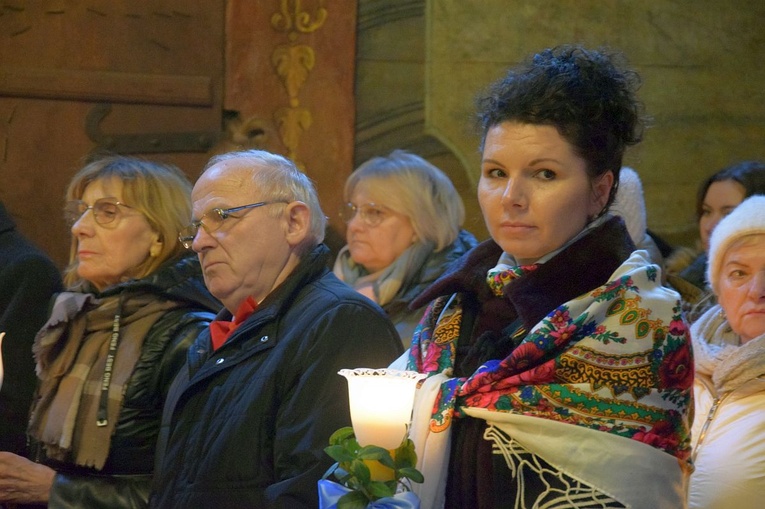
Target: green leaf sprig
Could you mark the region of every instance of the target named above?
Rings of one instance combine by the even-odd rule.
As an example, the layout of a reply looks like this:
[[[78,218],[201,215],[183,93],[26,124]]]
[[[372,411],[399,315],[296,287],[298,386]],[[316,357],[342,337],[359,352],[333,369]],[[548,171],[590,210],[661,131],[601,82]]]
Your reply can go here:
[[[408,481],[422,483],[424,478],[421,472],[415,468],[417,460],[414,444],[406,435],[392,456],[388,450],[372,445],[361,447],[355,437],[352,427],[344,427],[339,429],[330,437],[329,446],[323,450],[337,462],[322,476],[326,480],[332,473],[339,483],[352,490],[340,498],[337,505],[338,509],[365,509],[370,502],[395,495],[399,485],[408,492],[410,488]],[[364,460],[375,460],[393,471],[393,481],[375,481],[371,479],[370,470]]]

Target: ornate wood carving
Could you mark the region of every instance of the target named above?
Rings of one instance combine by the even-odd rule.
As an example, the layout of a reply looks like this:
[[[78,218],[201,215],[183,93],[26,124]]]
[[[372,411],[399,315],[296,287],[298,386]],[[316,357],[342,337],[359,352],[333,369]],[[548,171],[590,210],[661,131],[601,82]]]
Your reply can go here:
[[[302,167],[298,157],[298,148],[303,132],[309,128],[313,119],[311,111],[301,105],[299,95],[316,62],[315,50],[307,44],[297,43],[299,37],[315,32],[323,26],[329,13],[323,6],[323,0],[318,0],[318,5],[312,13],[304,9],[302,0],[280,0],[280,10],[271,16],[271,26],[277,31],[285,33],[290,43],[276,46],[271,56],[271,62],[288,95],[289,105],[276,109],[274,116],[282,142],[287,148],[289,157]]]

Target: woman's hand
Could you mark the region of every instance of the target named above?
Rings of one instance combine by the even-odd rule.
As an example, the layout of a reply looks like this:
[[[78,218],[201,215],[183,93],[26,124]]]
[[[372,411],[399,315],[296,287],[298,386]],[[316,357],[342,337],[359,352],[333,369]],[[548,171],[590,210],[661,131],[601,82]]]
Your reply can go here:
[[[0,451],[0,502],[17,503],[47,503],[55,474],[54,470],[46,466],[36,463],[16,454]]]

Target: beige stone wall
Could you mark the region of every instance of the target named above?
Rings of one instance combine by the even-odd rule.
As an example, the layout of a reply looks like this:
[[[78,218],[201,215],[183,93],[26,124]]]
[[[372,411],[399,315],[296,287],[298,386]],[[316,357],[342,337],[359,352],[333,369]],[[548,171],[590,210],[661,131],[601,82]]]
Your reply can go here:
[[[639,171],[645,188],[649,227],[674,243],[693,244],[696,232],[692,214],[697,186],[704,177],[729,163],[744,159],[765,159],[765,28],[765,3],[761,0],[533,0],[426,0],[425,5],[425,132],[451,149],[475,182],[479,164],[478,139],[471,130],[474,95],[503,73],[506,68],[536,50],[563,43],[579,42],[589,46],[605,45],[623,51],[644,80],[640,95],[654,121],[642,144],[629,151],[625,163]]]

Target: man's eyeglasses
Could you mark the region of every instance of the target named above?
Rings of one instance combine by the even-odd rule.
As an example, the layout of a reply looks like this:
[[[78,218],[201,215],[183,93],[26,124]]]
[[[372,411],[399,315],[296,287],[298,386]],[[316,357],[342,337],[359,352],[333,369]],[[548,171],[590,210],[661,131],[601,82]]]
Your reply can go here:
[[[88,210],[92,210],[94,218],[97,224],[102,225],[110,224],[120,217],[120,207],[133,208],[128,205],[108,198],[103,198],[95,201],[93,205],[89,206],[83,200],[73,200],[66,203],[64,210],[65,219],[71,228]]]
[[[374,227],[380,224],[389,214],[386,207],[372,203],[369,203],[357,206],[352,203],[346,203],[341,209],[340,216],[346,223],[350,223],[358,213],[360,218],[368,227]]]
[[[187,249],[191,249],[193,241],[197,234],[200,226],[209,234],[219,229],[222,225],[224,220],[230,217],[239,218],[243,216],[234,216],[232,214],[242,210],[250,209],[272,204],[277,203],[288,203],[285,201],[266,201],[225,209],[219,208],[215,208],[207,212],[198,220],[190,222],[192,223],[181,230],[178,237],[182,245]]]

